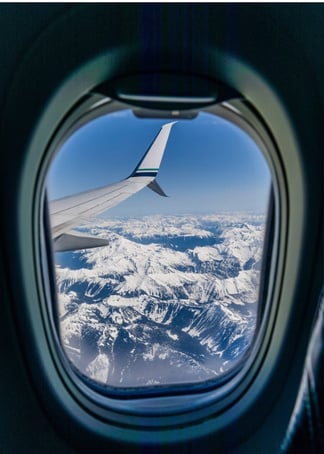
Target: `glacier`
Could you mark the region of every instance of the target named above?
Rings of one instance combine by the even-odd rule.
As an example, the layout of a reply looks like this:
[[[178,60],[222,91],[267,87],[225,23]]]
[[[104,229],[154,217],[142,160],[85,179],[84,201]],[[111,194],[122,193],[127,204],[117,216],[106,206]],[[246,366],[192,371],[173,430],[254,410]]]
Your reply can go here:
[[[256,331],[260,276],[264,243],[265,216],[248,213],[219,213],[221,214],[176,216],[157,215],[138,218],[96,220],[96,224],[84,226],[81,230],[109,240],[108,246],[94,249],[54,254],[57,291],[57,311],[62,345],[71,364],[84,376],[103,386],[119,389],[204,382],[222,377],[240,362],[250,347]]]

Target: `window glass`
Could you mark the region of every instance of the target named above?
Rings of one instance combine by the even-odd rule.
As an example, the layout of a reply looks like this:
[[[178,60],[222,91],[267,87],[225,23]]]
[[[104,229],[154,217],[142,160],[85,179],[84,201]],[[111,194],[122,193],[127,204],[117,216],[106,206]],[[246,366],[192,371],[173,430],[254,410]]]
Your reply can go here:
[[[253,340],[256,328],[260,278],[266,219],[271,181],[270,171],[262,152],[248,134],[230,122],[214,115],[201,112],[194,120],[177,120],[164,136],[156,139],[160,147],[166,144],[160,163],[157,157],[142,159],[163,126],[172,120],[137,118],[129,109],[100,117],[83,126],[67,140],[56,155],[48,172],[47,187],[53,243],[57,294],[56,305],[59,334],[67,358],[81,374],[100,384],[119,389],[123,388],[195,383],[219,378],[232,369],[244,356]],[[106,210],[112,189],[116,204]],[[99,192],[88,192],[100,186]],[[119,183],[110,188],[104,186]]]

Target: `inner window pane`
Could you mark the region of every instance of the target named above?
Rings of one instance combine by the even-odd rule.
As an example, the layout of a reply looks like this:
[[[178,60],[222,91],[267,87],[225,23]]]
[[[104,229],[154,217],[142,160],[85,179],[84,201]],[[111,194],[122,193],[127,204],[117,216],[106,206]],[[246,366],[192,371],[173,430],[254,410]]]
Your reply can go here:
[[[163,119],[139,119],[129,109],[100,117],[83,126],[67,140],[56,155],[48,172],[47,187],[53,243],[57,292],[57,315],[60,339],[66,355],[72,364],[83,376],[109,387],[122,388],[195,383],[220,378],[240,361],[253,341],[256,327],[260,278],[266,219],[271,181],[270,171],[262,152],[248,134],[230,122],[211,114],[201,113],[193,120],[179,120],[169,128],[161,163],[157,165],[153,158],[142,159],[162,127],[172,121]],[[122,182],[124,192],[133,192],[134,181],[142,183],[144,176],[158,183],[159,187],[146,186],[106,211],[97,213],[98,208],[89,208],[94,198],[97,205],[106,206],[105,185]],[[76,213],[91,189],[102,187],[103,194],[90,193],[89,203],[77,223],[65,214]],[[92,247],[99,239],[104,241],[102,247]],[[116,200],[120,198],[120,186],[116,185]],[[78,194],[76,200],[67,198],[73,194]]]

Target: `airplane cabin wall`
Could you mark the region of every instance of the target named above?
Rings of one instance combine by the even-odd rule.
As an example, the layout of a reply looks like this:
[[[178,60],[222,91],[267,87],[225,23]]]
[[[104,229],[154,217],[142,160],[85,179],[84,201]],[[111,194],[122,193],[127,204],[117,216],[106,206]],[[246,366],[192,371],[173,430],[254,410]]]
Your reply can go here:
[[[72,106],[82,94],[107,78],[132,72],[156,69],[212,75],[230,84],[255,105],[264,107],[261,113],[273,131],[279,133],[285,121],[294,132],[283,158],[284,166],[296,170],[288,172],[288,186],[295,183],[301,195],[301,216],[306,216],[309,224],[303,223],[297,238],[301,240],[298,259],[307,265],[302,269],[301,263],[296,263],[295,277],[303,278],[294,289],[296,311],[285,337],[296,342],[295,353],[290,355],[277,379],[278,383],[290,369],[297,379],[287,381],[287,386],[296,394],[322,279],[318,253],[320,241],[322,181],[319,159],[322,106],[323,46],[320,40],[323,8],[299,6],[239,6],[221,5],[207,8],[203,6],[124,6],[0,5],[0,109],[1,131],[0,136],[1,176],[1,240],[0,283],[1,293],[0,344],[1,369],[0,380],[0,452],[9,453],[65,453],[86,451],[99,446],[113,451],[129,445],[107,440],[79,424],[53,399],[55,384],[49,384],[41,362],[43,358],[35,347],[35,337],[29,327],[37,325],[37,293],[22,271],[28,265],[22,250],[27,251],[29,257],[34,254],[31,242],[23,243],[22,238],[31,238],[32,218],[29,205],[21,206],[21,187],[37,177],[38,165],[42,160],[43,146],[63,118],[67,108]],[[263,426],[258,428],[259,421],[245,421],[246,425],[256,427],[255,441],[271,450],[284,437],[285,423],[292,410],[293,396],[284,400],[274,399],[270,414],[262,414]],[[215,440],[212,436],[200,439],[199,435],[190,445],[174,444],[174,450],[194,448],[213,451]],[[34,156],[30,159],[27,155],[34,132],[41,122],[43,135],[38,136],[39,144],[33,143]],[[223,447],[235,441],[226,431],[222,435]],[[30,314],[24,301],[32,296],[35,312]],[[276,396],[285,396],[290,392],[279,382]],[[288,150],[295,142],[299,151],[299,162]],[[242,452],[250,452],[249,438],[242,446]],[[34,188],[31,184],[25,197],[31,199]],[[275,115],[280,104],[284,113],[281,118]],[[277,429],[273,427],[274,415],[279,415]],[[43,113],[49,106],[51,114],[44,119]],[[141,444],[128,449],[141,451]],[[267,101],[276,98],[278,105]],[[278,429],[276,441],[273,432]],[[292,209],[298,211],[297,203]]]

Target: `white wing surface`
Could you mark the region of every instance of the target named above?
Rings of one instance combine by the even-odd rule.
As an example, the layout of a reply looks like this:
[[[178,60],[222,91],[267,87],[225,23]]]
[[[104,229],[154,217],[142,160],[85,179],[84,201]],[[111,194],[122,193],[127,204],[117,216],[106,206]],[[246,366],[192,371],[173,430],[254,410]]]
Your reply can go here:
[[[111,208],[147,186],[160,195],[165,196],[164,192],[155,181],[166,146],[172,126],[177,122],[172,122],[162,126],[158,134],[140,162],[131,175],[122,181],[99,188],[59,199],[49,203],[50,219],[55,251],[62,251],[101,246],[107,244],[106,240],[94,237],[87,237],[77,232],[69,232],[74,227],[79,226],[90,220],[97,215]]]

